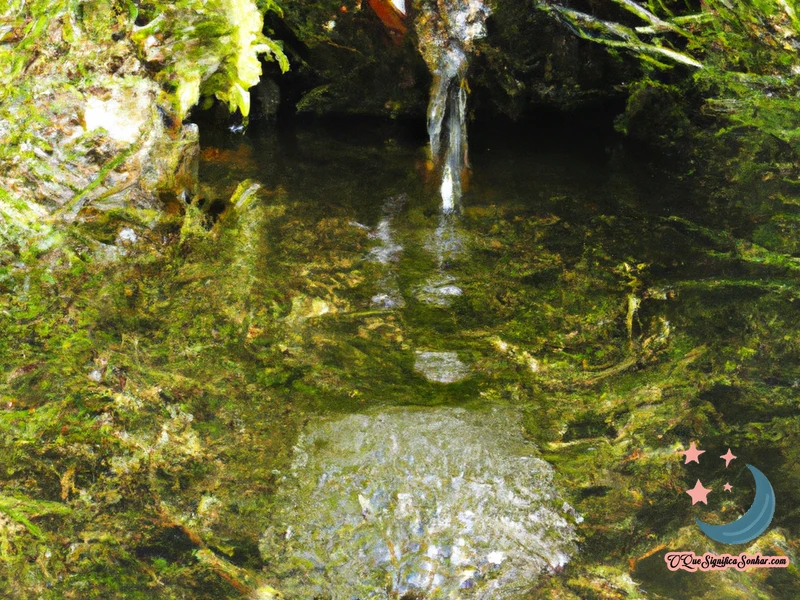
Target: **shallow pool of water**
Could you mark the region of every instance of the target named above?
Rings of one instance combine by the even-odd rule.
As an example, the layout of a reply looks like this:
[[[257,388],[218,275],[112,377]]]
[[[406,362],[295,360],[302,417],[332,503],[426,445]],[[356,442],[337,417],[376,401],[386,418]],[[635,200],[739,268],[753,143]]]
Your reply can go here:
[[[796,347],[775,349],[786,368],[777,387],[755,381],[768,370],[765,358],[751,351],[753,327],[761,327],[767,340],[779,339],[775,318],[797,313],[791,287],[795,272],[744,256],[725,229],[737,215],[710,213],[703,193],[643,162],[610,135],[477,131],[471,144],[472,171],[464,180],[464,198],[454,213],[443,214],[437,178],[427,160],[424,142],[400,126],[324,125],[318,123],[263,137],[218,133],[205,139],[201,174],[207,199],[226,199],[241,179],[250,178],[269,190],[263,202],[281,209],[261,230],[256,255],[266,287],[254,304],[271,304],[282,332],[277,343],[293,373],[272,388],[304,416],[293,423],[373,415],[402,406],[428,407],[429,423],[389,428],[417,451],[431,441],[430,423],[465,430],[464,444],[479,435],[481,417],[459,426],[445,411],[466,409],[480,415],[502,408],[516,416],[507,431],[509,445],[523,432],[530,444],[527,458],[553,464],[553,495],[580,519],[571,587],[593,595],[609,589],[662,594],[661,573],[651,562],[674,544],[702,544],[702,537],[685,533],[699,511],[684,500],[677,450],[698,437],[708,446],[738,442],[758,458],[775,446],[753,438],[748,419],[706,399],[723,385],[783,396],[799,372],[791,360]],[[310,585],[325,597],[344,598],[342,574],[355,573],[372,586],[364,597],[440,597],[454,582],[474,581],[445,568],[438,588],[426,548],[455,543],[412,539],[392,517],[408,491],[396,479],[396,461],[370,460],[376,444],[341,450],[353,460],[330,454],[352,435],[300,424],[294,432],[304,440],[289,453],[285,469],[298,470],[298,453],[315,455],[308,440],[316,440],[319,460],[297,485],[309,492],[299,501],[279,476],[267,552],[277,551],[279,538],[291,546],[292,564],[266,570],[276,586],[302,597]],[[745,574],[698,574],[698,580],[722,586],[755,585]],[[537,582],[528,565],[520,581],[504,580],[512,597],[524,597],[524,586],[567,586]],[[404,568],[390,549],[392,536],[419,549]],[[486,436],[503,448],[503,430],[486,417]],[[572,545],[571,528],[556,534],[557,544]],[[444,481],[454,473],[431,467],[431,477]],[[536,563],[544,574],[564,570],[566,559],[556,567]],[[484,558],[463,568],[477,572],[492,562]],[[359,510],[382,512],[379,527]],[[364,480],[354,481],[350,472],[361,460]],[[449,429],[440,438],[457,445],[460,435]],[[321,473],[333,497],[311,481]],[[772,277],[778,282],[762,288],[752,283]],[[490,552],[485,540],[464,540]],[[510,457],[501,456],[495,465],[501,472]],[[325,564],[325,548],[339,568]],[[747,235],[748,224],[736,223],[739,234]],[[352,528],[354,539],[341,534],[344,526]],[[785,513],[783,527],[794,526]]]

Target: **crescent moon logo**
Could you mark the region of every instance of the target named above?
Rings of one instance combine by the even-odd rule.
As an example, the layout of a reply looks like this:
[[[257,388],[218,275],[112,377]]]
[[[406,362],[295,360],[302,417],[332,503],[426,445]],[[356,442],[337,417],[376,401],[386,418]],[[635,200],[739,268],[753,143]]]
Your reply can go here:
[[[748,468],[754,477],[756,485],[756,491],[754,500],[747,512],[738,519],[730,523],[722,525],[710,525],[696,518],[696,523],[705,534],[714,541],[727,544],[742,544],[752,541],[764,532],[769,526],[774,515],[776,504],[774,491],[767,477],[758,469],[747,463]]]

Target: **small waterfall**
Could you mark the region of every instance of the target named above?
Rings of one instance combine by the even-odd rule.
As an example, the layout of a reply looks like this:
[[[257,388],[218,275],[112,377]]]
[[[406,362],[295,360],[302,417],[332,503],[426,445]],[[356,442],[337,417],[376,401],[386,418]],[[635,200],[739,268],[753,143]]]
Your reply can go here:
[[[485,21],[491,11],[481,0],[422,0],[416,21],[416,28],[419,38],[419,49],[433,76],[433,80],[428,109],[428,131],[430,139],[430,149],[433,160],[441,172],[441,182],[442,212],[447,213],[454,212],[460,200],[462,191],[461,177],[463,172],[468,166],[466,120],[468,60],[474,49],[474,41],[485,36]]]

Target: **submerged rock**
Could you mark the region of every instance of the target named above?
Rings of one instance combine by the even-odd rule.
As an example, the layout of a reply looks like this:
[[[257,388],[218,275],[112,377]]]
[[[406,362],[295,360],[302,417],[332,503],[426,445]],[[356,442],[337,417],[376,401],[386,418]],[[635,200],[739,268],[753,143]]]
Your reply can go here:
[[[379,282],[379,286],[383,291],[372,296],[371,301],[371,305],[376,308],[385,309],[397,309],[405,307],[405,301],[395,283],[392,279],[384,279]]]
[[[440,307],[447,307],[452,303],[453,299],[463,294],[463,290],[459,286],[455,284],[456,279],[452,276],[441,273],[437,273],[426,281],[424,285],[418,287],[415,294],[418,300],[427,304]]]
[[[536,457],[536,448],[522,437],[519,415],[501,408],[485,412],[441,408],[433,410],[393,409],[310,423],[298,441],[291,469],[277,495],[275,525],[262,536],[260,548],[282,590],[291,598],[323,597],[332,599],[413,597],[422,598],[504,599],[520,597],[546,572],[563,567],[574,550],[573,510],[555,492],[552,467]]]
[[[465,379],[469,374],[469,367],[459,359],[456,352],[445,352],[417,351],[414,368],[431,381],[442,383],[454,383]]]

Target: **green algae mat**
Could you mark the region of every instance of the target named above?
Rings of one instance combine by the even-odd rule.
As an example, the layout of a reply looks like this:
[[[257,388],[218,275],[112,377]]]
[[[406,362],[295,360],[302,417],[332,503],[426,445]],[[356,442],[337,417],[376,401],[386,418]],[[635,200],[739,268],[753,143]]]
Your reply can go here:
[[[331,130],[315,124],[275,138],[215,133],[202,141],[200,196],[176,215],[123,211],[91,212],[50,248],[3,250],[0,299],[0,589],[7,598],[347,598],[682,598],[800,598],[797,570],[800,439],[800,261],[796,256],[800,200],[773,187],[730,188],[722,195],[671,177],[614,147],[574,140],[474,137],[471,174],[458,212],[441,215],[438,185],[427,169],[423,144],[406,140],[393,128]],[[774,490],[774,516],[758,537],[739,545],[712,541],[695,523],[734,523],[756,500],[757,489],[747,463],[759,468]],[[787,568],[672,570],[665,556],[674,552],[790,557]],[[687,494],[700,481],[706,502]]]

